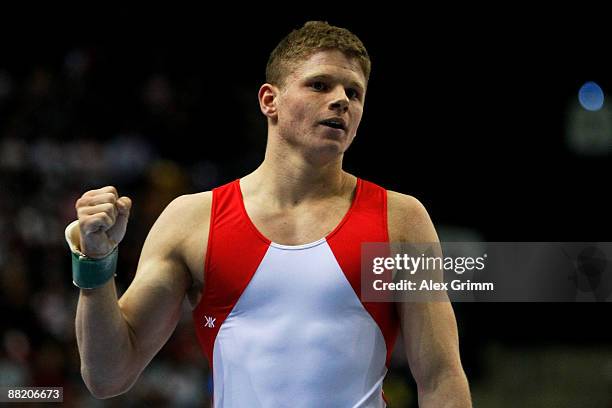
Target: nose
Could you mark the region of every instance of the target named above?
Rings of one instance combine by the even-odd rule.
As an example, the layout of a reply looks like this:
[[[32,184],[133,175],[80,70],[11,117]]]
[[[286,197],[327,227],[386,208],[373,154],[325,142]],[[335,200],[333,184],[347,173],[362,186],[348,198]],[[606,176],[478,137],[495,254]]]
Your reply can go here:
[[[338,112],[344,113],[348,111],[349,104],[349,100],[343,88],[344,87],[337,87],[332,97],[332,101],[329,106],[330,110],[340,111]]]

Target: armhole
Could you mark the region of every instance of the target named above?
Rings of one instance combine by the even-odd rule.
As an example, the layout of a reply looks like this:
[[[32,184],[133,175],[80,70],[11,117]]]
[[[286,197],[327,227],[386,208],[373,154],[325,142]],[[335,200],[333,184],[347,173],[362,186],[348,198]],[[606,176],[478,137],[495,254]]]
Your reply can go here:
[[[210,271],[209,269],[212,250],[213,235],[214,231],[214,226],[216,215],[216,204],[217,200],[216,197],[217,195],[213,189],[212,196],[211,207],[208,236],[207,244],[206,249],[206,254],[204,262],[203,275],[203,289],[201,295],[201,300],[203,300],[208,287],[208,280]]]
[[[383,202],[382,204],[382,208],[383,214],[382,214],[384,233],[384,242],[385,242],[389,243],[390,239],[389,232],[388,224],[389,226],[388,219],[388,190],[384,189],[381,190],[383,191],[382,198]]]

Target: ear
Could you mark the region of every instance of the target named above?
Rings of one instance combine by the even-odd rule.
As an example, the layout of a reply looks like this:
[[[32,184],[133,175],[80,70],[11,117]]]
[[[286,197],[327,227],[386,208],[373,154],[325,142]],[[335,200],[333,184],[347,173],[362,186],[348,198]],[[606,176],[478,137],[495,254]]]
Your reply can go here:
[[[279,94],[279,91],[277,87],[268,83],[264,83],[260,88],[258,93],[258,97],[261,111],[266,116],[271,119],[277,119],[277,98]]]

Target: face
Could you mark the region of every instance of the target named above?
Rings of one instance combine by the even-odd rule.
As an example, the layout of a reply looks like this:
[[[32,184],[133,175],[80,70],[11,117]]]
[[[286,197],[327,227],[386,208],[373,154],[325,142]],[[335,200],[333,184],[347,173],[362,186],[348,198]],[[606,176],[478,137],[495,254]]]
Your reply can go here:
[[[366,87],[365,77],[357,60],[346,57],[342,52],[335,50],[317,52],[304,61],[298,64],[294,71],[287,77],[284,85],[279,89],[274,87],[276,94],[273,103],[274,107],[272,115],[266,115],[271,119],[270,125],[277,136],[291,146],[316,159],[325,160],[339,156],[347,150],[355,136],[362,116]]]

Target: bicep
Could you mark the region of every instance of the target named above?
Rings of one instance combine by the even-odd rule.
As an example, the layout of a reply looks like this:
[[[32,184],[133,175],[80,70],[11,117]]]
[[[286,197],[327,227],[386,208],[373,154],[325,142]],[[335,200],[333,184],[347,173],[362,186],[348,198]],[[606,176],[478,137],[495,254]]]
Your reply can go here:
[[[160,216],[149,233],[142,250],[135,278],[119,301],[121,311],[129,327],[131,340],[138,362],[137,366],[144,367],[162,347],[171,335],[181,316],[183,299],[191,283],[189,272],[178,251],[178,243],[182,238],[172,224],[176,224],[174,218],[178,215],[171,204]]]

